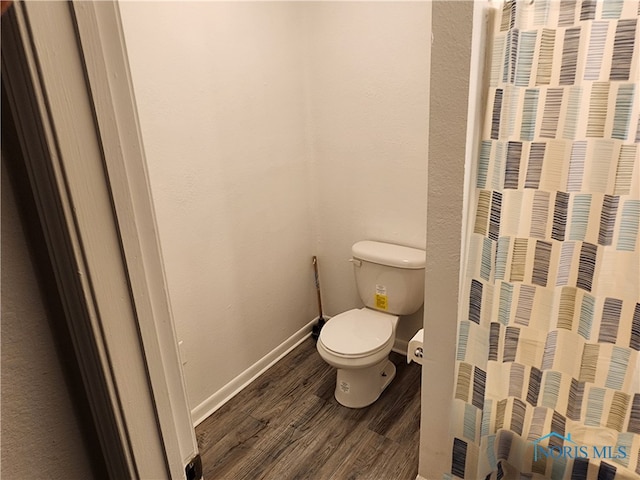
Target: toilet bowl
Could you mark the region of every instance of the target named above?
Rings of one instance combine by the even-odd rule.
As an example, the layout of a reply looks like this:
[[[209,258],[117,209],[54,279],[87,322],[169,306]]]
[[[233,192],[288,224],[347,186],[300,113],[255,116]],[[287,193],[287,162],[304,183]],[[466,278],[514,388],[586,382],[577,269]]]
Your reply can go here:
[[[352,408],[362,408],[374,403],[395,377],[396,367],[388,358],[395,341],[396,326],[401,315],[408,315],[418,310],[423,302],[425,251],[417,249],[375,241],[361,241],[352,246],[354,271],[359,294],[365,304],[364,308],[349,310],[332,317],[322,328],[317,344],[318,353],[327,363],[337,369],[335,397],[340,404]]]
[[[317,344],[318,352],[327,363],[337,369],[335,396],[339,403],[350,408],[361,408],[369,405],[376,401],[382,392],[395,376],[396,366],[387,358],[395,342],[395,327],[399,317],[383,313],[367,308],[353,309],[332,317],[324,326]]]

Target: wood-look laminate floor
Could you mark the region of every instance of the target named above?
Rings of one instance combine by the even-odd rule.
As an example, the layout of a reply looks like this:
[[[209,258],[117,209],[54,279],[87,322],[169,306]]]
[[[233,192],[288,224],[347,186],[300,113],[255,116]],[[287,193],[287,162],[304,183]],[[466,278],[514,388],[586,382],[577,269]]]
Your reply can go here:
[[[405,357],[392,352],[390,358],[397,366],[397,376],[373,405],[360,409],[350,409],[342,406],[334,399],[335,371],[320,358],[313,340],[309,338],[198,426],[196,433],[203,464],[205,480],[280,479],[344,480],[359,479],[382,480],[414,480],[417,474],[419,435],[421,367],[413,363],[408,365]]]

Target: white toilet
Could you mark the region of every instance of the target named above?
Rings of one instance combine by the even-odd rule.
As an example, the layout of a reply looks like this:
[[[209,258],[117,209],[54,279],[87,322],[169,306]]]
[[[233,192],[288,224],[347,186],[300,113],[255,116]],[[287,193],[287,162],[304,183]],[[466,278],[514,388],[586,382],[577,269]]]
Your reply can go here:
[[[424,297],[425,251],[404,246],[372,241],[360,241],[353,245],[352,252],[355,277],[359,295],[366,307],[361,309],[353,309],[332,317],[321,330],[317,344],[318,353],[327,363],[337,368],[335,397],[340,404],[352,408],[362,408],[375,402],[397,373],[395,366],[388,358],[394,344],[397,323],[400,315],[410,315],[421,307]]]

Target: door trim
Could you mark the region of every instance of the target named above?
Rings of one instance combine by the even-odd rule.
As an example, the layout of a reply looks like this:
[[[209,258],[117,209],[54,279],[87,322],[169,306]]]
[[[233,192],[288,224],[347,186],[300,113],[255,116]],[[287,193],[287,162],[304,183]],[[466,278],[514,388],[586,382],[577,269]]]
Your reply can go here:
[[[184,478],[187,462],[197,454],[197,445],[188,407],[162,263],[129,73],[116,3],[110,2],[18,2],[2,17],[2,80],[14,118],[29,178],[70,333],[110,478]]]

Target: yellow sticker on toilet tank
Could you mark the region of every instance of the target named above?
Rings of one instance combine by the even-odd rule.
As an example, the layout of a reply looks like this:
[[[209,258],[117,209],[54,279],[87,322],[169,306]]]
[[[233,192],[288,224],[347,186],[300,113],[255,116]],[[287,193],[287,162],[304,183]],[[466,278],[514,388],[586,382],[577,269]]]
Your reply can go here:
[[[376,294],[376,308],[381,310],[385,310],[386,311],[388,307],[387,302],[387,297],[386,295],[382,295]]]
[[[376,285],[375,303],[377,309],[387,311],[388,307],[387,293],[386,286],[382,285]]]

